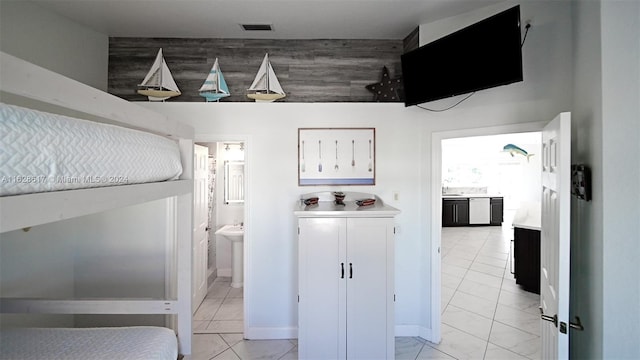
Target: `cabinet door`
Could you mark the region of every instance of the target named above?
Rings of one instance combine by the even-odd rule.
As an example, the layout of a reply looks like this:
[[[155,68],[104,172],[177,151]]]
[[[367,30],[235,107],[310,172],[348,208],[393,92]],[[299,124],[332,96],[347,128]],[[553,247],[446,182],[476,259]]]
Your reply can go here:
[[[454,215],[455,202],[450,200],[443,200],[442,215],[442,226],[454,226],[455,224],[455,219]]]
[[[346,219],[334,218],[300,218],[299,224],[299,359],[346,359],[346,308],[344,304],[348,266],[346,262]]]
[[[491,225],[501,225],[503,221],[503,199],[501,198],[492,198],[491,201]]]
[[[468,199],[464,200],[455,200],[456,204],[456,208],[455,212],[456,218],[456,225],[469,225],[469,203]]]
[[[394,315],[393,298],[394,280],[393,273],[394,251],[394,219],[382,218],[348,218],[347,223],[347,260],[348,264],[347,281],[347,359],[394,359]]]

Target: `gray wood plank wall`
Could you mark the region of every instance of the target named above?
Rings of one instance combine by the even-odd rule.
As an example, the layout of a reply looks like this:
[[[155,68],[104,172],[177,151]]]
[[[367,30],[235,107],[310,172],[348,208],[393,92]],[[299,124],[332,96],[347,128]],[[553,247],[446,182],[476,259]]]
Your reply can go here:
[[[235,102],[252,101],[246,97],[246,90],[251,84],[259,68],[264,56],[268,52],[271,63],[287,96],[279,101],[292,102],[374,102],[374,95],[365,89],[365,85],[380,81],[383,66],[387,66],[392,78],[401,77],[400,56],[403,52],[403,40],[267,40],[245,39],[175,38],[127,38],[111,37],[109,43],[108,92],[130,101],[145,101],[146,97],[136,94],[137,84],[141,83],[152,64],[159,48],[163,49],[164,57],[182,95],[166,101],[205,102],[204,98],[198,95],[198,91],[210,70],[216,57],[232,95],[222,100]]]

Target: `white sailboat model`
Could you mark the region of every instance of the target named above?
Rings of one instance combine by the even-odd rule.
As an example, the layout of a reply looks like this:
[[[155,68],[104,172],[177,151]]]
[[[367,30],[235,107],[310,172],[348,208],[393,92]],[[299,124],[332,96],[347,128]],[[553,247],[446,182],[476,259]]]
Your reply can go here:
[[[171,97],[182,95],[170,72],[166,63],[162,55],[162,49],[161,47],[151,68],[145,77],[142,83],[138,85],[138,93],[142,95],[147,96],[150,101],[163,101]]]
[[[209,73],[205,81],[199,90],[199,94],[205,98],[207,102],[214,101],[219,101],[221,98],[230,96],[229,90],[223,75],[219,67],[218,60],[216,57],[214,64]]]
[[[251,86],[247,91],[247,95],[250,99],[254,99],[257,102],[271,102],[278,99],[284,98],[286,95],[282,88],[268,59],[268,54],[266,54],[259,70]]]

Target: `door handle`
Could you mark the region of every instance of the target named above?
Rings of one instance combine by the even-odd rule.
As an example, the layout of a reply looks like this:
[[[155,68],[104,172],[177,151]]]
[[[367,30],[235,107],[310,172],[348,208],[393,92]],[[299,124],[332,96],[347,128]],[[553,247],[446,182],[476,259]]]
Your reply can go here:
[[[353,274],[352,263],[349,263],[349,278],[353,278]]]
[[[584,327],[581,322],[580,317],[576,316],[575,317],[575,322],[569,322],[569,326],[570,328],[575,330],[582,331],[584,330]]]
[[[211,229],[211,227],[207,226],[205,229],[205,231],[210,231]]]
[[[541,315],[541,319],[547,321],[552,322],[557,329],[558,326],[558,319],[557,314],[552,315],[554,316],[545,315],[542,307],[539,307],[539,310]]]
[[[344,263],[341,263],[341,278],[344,279],[345,274]]]

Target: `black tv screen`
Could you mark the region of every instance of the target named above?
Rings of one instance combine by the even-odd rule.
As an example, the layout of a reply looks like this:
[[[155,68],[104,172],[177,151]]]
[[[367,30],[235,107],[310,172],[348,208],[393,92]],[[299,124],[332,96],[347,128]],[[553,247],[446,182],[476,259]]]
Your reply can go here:
[[[406,53],[401,56],[405,98],[405,106],[409,106],[521,81],[523,80],[521,44],[520,11],[519,5],[509,9]]]

